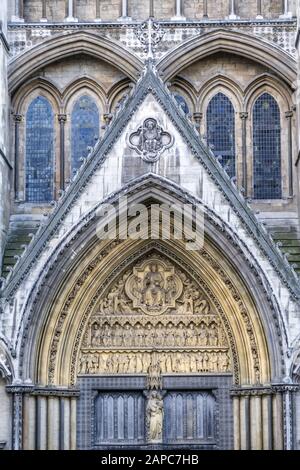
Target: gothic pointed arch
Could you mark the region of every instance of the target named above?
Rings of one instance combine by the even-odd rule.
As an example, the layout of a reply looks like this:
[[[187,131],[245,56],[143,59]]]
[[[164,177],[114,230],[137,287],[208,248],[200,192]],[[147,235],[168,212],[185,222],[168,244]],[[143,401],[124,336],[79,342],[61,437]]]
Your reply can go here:
[[[133,284],[127,288],[127,297],[118,299],[116,294],[122,283],[127,282],[129,274],[140,273],[142,283],[150,265],[157,264],[165,280],[173,275],[176,280],[175,304],[167,304],[166,310],[173,308],[181,317],[199,307],[200,316],[197,320],[200,326],[202,313],[207,316],[211,310],[226,337],[230,354],[230,371],[233,376],[233,385],[253,382],[268,383],[272,377],[278,377],[284,372],[278,368],[280,353],[278,336],[283,334],[272,321],[275,304],[272,308],[264,295],[259,295],[260,287],[255,294],[250,279],[256,275],[251,268],[241,281],[238,265],[232,263],[243,263],[243,256],[237,252],[234,243],[229,254],[228,239],[218,231],[213,223],[208,222],[206,243],[200,253],[181,256],[184,251],[180,243],[168,242],[126,241],[100,242],[95,235],[95,220],[91,219],[85,231],[77,227],[78,235],[74,237],[72,244],[64,244],[45,268],[44,279],[34,288],[26,309],[29,315],[26,321],[27,325],[20,337],[24,360],[20,373],[25,377],[32,376],[41,383],[69,386],[76,383],[78,375],[84,361],[80,357],[80,352],[90,348],[84,346],[85,335],[90,334],[94,318],[98,318],[100,310],[109,314],[109,310],[105,311],[108,299],[117,299],[118,306],[114,312],[118,317],[126,315],[130,309],[137,308],[143,316],[143,307],[133,303]],[[175,193],[169,188],[150,178],[148,186],[141,192],[133,185],[130,193],[133,200],[146,203],[150,200],[160,202],[187,201],[186,196]],[[180,282],[186,282],[197,294],[195,300],[183,299]],[[51,299],[42,285],[51,283]],[[146,316],[141,321],[146,324],[154,320]],[[159,317],[166,313],[162,310],[154,312]],[[69,250],[77,256],[68,256]],[[64,269],[58,267],[64,261]],[[254,312],[260,307],[260,315]],[[168,320],[164,317],[163,324]],[[48,331],[54,332],[49,336]]]
[[[158,64],[159,69],[167,80],[177,75],[182,70],[189,65],[203,58],[219,52],[223,52],[248,58],[267,66],[278,76],[291,86],[296,81],[296,63],[294,58],[289,54],[269,43],[265,40],[258,37],[250,36],[249,34],[221,29],[199,35],[186,41],[160,60]]]
[[[63,34],[44,41],[24,54],[12,61],[9,70],[9,77],[10,91],[12,92],[17,88],[36,72],[43,67],[66,57],[74,56],[74,51],[78,54],[86,54],[103,60],[114,66],[117,66],[124,74],[132,79],[136,80],[138,74],[142,68],[142,63],[138,57],[131,53],[115,41],[89,32],[82,32],[78,31],[73,33],[66,42],[66,38]]]

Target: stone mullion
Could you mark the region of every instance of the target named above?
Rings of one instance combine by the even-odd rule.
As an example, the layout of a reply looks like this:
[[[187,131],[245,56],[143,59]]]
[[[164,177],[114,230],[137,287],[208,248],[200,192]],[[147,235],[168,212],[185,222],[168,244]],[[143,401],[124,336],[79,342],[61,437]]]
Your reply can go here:
[[[292,198],[294,193],[293,188],[293,150],[292,129],[292,125],[293,111],[289,111],[285,113],[285,117],[287,118],[288,122],[288,195],[291,199]]]
[[[23,119],[23,116],[19,114],[15,114],[14,117],[14,126],[15,136],[14,143],[15,147],[14,166],[14,188],[15,200],[19,199],[18,191],[19,185],[19,163],[20,165],[19,158],[19,126]]]
[[[244,192],[244,197],[248,197],[248,178],[247,157],[247,125],[248,113],[244,112],[239,114],[242,121],[242,185]]]
[[[63,114],[58,114],[58,119],[60,127],[60,188],[63,192],[65,189],[65,124],[67,120],[67,115]]]

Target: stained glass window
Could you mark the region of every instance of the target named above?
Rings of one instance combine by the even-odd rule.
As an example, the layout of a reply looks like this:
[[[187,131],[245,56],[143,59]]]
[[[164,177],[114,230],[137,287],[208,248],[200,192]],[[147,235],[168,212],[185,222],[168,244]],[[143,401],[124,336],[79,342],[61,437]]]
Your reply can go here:
[[[253,151],[254,163],[254,198],[259,199],[277,199],[282,197],[281,180],[281,134],[280,111],[276,101],[269,93],[263,93],[257,100],[254,106],[253,115],[253,143],[254,147]]]
[[[26,201],[34,203],[43,203],[50,202],[53,198],[53,182],[54,150],[54,116],[52,108],[47,99],[41,96],[39,96],[33,100],[28,109],[26,117],[26,187],[25,191],[26,195]]]
[[[85,94],[77,100],[73,108],[72,115],[72,121],[71,125],[72,129],[72,170],[75,171],[82,165],[81,158],[86,158],[89,152],[88,147],[94,147],[99,137],[99,114],[97,106],[93,99]]]
[[[210,101],[207,111],[207,141],[216,157],[220,158],[220,161],[225,170],[229,175],[231,177],[235,176],[235,114],[233,106],[230,100],[222,93],[218,93]]]
[[[180,94],[175,94],[174,96],[177,102],[182,109],[186,115],[190,113],[189,108],[187,103],[183,96],[179,95]]]

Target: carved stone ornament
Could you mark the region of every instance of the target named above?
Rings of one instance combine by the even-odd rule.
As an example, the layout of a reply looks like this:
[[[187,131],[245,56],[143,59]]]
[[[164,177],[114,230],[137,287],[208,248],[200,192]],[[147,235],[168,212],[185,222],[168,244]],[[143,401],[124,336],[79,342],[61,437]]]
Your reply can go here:
[[[164,151],[172,146],[174,142],[174,138],[159,125],[156,119],[152,118],[147,118],[143,123],[136,132],[132,133],[129,137],[129,143],[130,147],[136,150],[141,156],[143,160],[149,163],[153,163],[158,161],[161,155]]]
[[[163,399],[161,394],[156,391],[152,391],[149,395],[147,403],[146,412],[147,436],[149,442],[154,443],[158,443],[162,442],[163,434],[163,422],[164,414]]]
[[[181,281],[177,275],[175,275],[174,267],[166,265],[160,261],[154,259],[148,260],[141,265],[134,268],[133,273],[128,279],[125,286],[125,290],[128,297],[132,300],[134,309],[139,308],[146,314],[151,315],[161,315],[169,308],[175,308],[176,301],[182,293],[183,286]]]
[[[116,375],[143,374],[148,376],[148,390],[160,390],[162,386],[162,374],[201,374],[205,373],[222,374],[232,372],[232,360],[224,327],[221,319],[197,285],[194,280],[190,279],[179,269],[162,257],[151,255],[121,275],[106,294],[100,301],[89,321],[82,341],[78,366],[78,373],[83,375],[100,374]]]

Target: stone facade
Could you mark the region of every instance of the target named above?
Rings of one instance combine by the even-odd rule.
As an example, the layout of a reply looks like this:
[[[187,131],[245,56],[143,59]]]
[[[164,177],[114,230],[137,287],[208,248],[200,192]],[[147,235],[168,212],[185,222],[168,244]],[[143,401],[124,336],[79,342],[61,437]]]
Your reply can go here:
[[[1,202],[0,207],[0,257],[2,258],[7,236],[7,232],[9,219],[10,205],[10,184],[12,172],[11,156],[10,151],[10,143],[8,131],[9,125],[9,100],[7,86],[7,68],[9,48],[7,40],[7,15],[6,2],[4,2],[0,15],[0,76],[1,80],[0,99],[0,182],[0,198]]]
[[[195,447],[221,449],[299,449],[300,263],[299,134],[297,76],[299,40],[295,1],[194,1],[18,0],[9,3],[7,32],[4,11],[1,39],[0,68],[4,85],[0,91],[1,124],[0,143],[0,257],[3,261],[0,300],[0,443],[4,448],[29,449],[122,448],[128,444],[133,448]],[[201,206],[205,224],[204,246],[194,252],[186,249],[193,225],[189,214],[189,230],[184,239],[146,238],[146,224],[141,226],[142,237],[135,239],[121,236],[122,209],[118,219],[119,235],[103,241],[98,236],[101,208],[108,201],[115,210],[124,196],[130,204],[144,204],[148,221],[150,203]],[[278,106],[281,197],[277,199],[254,199],[254,105],[263,94],[271,95]],[[220,93],[231,101],[236,175],[227,174],[208,141],[208,110],[212,99]],[[51,199],[29,202],[28,158],[36,151],[29,137],[34,135],[30,112],[33,102],[48,103],[40,129],[45,148],[35,141],[39,151],[38,172],[51,156]],[[195,404],[210,417],[202,435],[188,427]],[[176,433],[168,410],[173,406],[185,431]],[[74,168],[76,144],[83,152],[79,166]],[[88,105],[94,117],[85,122]],[[156,22],[142,23],[152,13]],[[6,37],[12,54],[8,59]],[[87,148],[81,146],[89,136]]]

